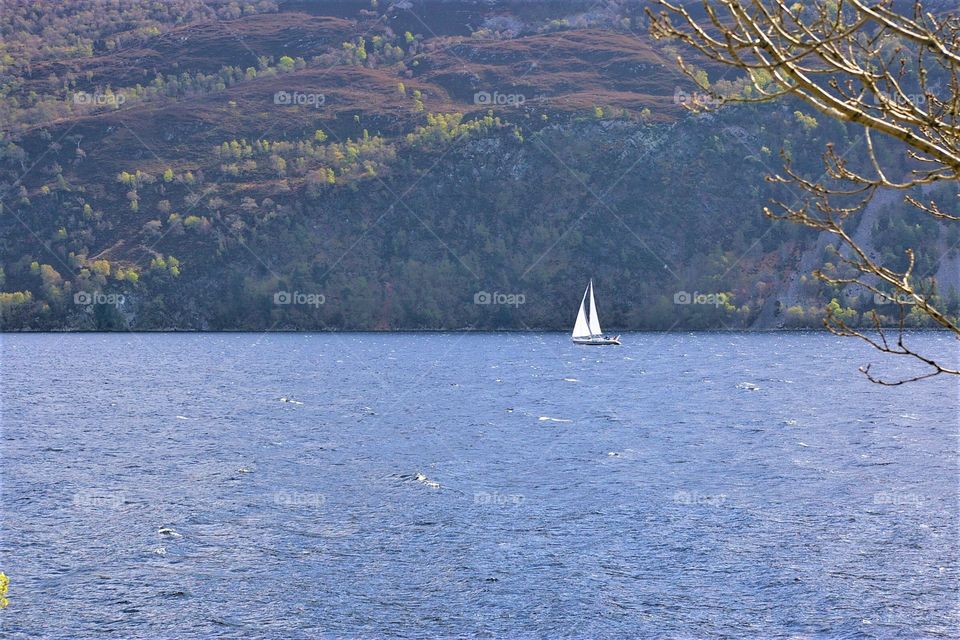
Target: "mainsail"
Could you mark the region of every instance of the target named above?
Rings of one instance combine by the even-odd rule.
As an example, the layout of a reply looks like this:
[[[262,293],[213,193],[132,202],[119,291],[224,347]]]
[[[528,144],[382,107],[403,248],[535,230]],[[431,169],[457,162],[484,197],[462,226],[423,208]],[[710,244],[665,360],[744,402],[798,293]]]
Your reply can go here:
[[[589,285],[590,308],[589,309],[589,331],[591,335],[598,336],[602,336],[602,330],[600,325],[596,303],[594,297],[592,278]]]
[[[583,296],[572,335],[573,338],[585,338],[590,337],[590,329],[587,321],[586,306],[587,294],[589,290],[589,286]]]

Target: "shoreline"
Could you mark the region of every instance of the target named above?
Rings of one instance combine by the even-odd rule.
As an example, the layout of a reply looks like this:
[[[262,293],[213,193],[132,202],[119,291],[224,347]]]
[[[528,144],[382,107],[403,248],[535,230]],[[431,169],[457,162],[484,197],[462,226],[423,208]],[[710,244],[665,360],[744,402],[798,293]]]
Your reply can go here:
[[[194,329],[156,329],[110,330],[55,329],[35,330],[0,330],[0,335],[79,334],[245,334],[368,334],[379,335],[402,334],[554,334],[567,335],[571,332],[567,329],[547,329],[535,328],[513,329],[481,329],[460,328],[456,329],[392,329],[388,330],[362,329],[235,329],[214,330]],[[732,329],[728,328],[700,329],[613,329],[606,330],[606,334],[759,334],[774,333],[793,334],[797,333],[834,335],[828,329],[802,328]],[[904,328],[904,334],[930,333],[953,334],[949,329],[932,327]],[[882,330],[899,332],[899,326],[884,326]],[[870,333],[875,332],[875,328],[860,329]]]

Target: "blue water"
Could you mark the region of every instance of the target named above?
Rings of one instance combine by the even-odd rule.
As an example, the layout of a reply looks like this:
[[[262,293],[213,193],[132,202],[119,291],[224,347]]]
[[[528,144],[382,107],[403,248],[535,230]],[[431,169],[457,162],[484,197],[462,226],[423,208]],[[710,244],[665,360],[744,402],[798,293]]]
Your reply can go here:
[[[867,361],[891,375],[907,370],[856,341],[820,334],[627,334],[621,348],[575,347],[561,334],[366,334],[72,335],[2,335],[2,516],[0,568],[10,576],[9,607],[0,614],[3,637],[16,638],[617,637],[828,637],[871,638],[960,637],[958,550],[958,381],[944,377],[896,389],[873,386],[855,370]],[[953,357],[957,344],[946,335],[926,334],[917,345]]]

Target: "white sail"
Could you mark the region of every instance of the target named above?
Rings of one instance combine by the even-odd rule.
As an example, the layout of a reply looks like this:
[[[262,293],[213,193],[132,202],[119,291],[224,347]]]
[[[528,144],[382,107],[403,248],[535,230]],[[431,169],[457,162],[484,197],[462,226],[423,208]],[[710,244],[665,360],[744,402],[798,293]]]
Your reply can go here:
[[[602,330],[599,322],[599,318],[596,304],[594,296],[592,278],[588,287],[589,291],[590,302],[589,313],[589,331],[591,335],[598,336],[602,336]]]
[[[586,305],[587,294],[589,290],[589,286],[583,296],[572,335],[573,338],[582,338],[590,336],[590,331],[587,320],[585,307]]]

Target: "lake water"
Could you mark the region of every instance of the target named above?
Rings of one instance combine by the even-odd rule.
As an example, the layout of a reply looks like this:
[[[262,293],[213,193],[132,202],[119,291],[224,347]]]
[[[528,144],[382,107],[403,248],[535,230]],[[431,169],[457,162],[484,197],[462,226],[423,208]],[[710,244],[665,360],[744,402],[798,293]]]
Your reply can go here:
[[[3,335],[2,339],[2,516],[0,568],[11,577],[10,606],[0,614],[3,637],[195,638],[442,637],[824,637],[873,638],[960,637],[958,597],[958,385],[946,377],[893,389],[870,384],[855,369],[871,360],[892,374],[903,368],[857,341],[820,334],[627,334],[621,348],[576,347],[560,334],[201,334]],[[957,345],[948,335],[928,334],[916,338],[927,350],[954,353]]]

